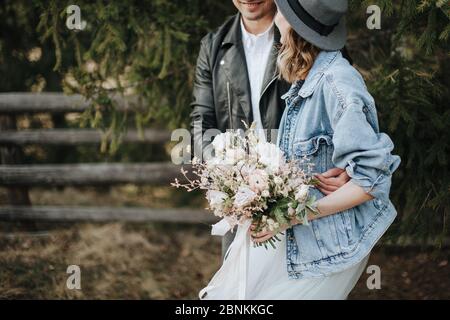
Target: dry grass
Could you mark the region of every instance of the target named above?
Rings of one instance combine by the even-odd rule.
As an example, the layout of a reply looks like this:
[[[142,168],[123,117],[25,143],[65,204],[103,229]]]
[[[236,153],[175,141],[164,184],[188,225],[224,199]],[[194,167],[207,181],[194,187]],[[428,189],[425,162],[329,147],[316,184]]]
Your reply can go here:
[[[196,293],[219,265],[220,249],[220,242],[207,236],[207,231],[196,228],[187,227],[169,232],[156,225],[126,225],[118,223],[96,225],[90,224],[79,224],[47,231],[47,235],[37,234],[33,235],[16,232],[3,234],[0,240],[0,244],[3,249],[0,253],[0,298],[77,299],[161,299],[196,298]],[[66,289],[67,266],[73,264],[81,266],[82,291]]]
[[[155,224],[132,224],[110,223],[106,224],[39,225],[40,232],[28,233],[18,232],[17,226],[3,224],[0,236],[0,298],[9,299],[37,298],[42,299],[196,299],[198,290],[205,286],[220,264],[220,242],[218,238],[210,236],[208,226],[182,226]],[[365,285],[368,274],[363,274],[350,299],[450,299],[450,268],[448,261],[450,250],[444,250],[437,254],[427,253],[403,249],[383,249],[377,248],[371,257],[369,264],[378,264],[382,271],[382,290],[369,290]],[[81,280],[82,290],[70,290],[66,288],[66,267],[72,264],[80,265],[81,271]]]
[[[1,222],[0,227],[0,299],[24,299],[28,298],[47,299],[196,299],[198,291],[205,286],[220,264],[220,238],[210,236],[208,225],[195,225],[110,223],[104,224],[80,223],[75,224],[47,223],[9,223]],[[363,275],[351,295],[351,299],[450,299],[450,249],[444,249],[437,253],[430,250],[376,248],[372,254],[369,263],[379,265],[382,272],[382,290],[369,290],[366,285],[367,273]],[[167,207],[168,203],[172,206],[194,205],[202,206],[202,198],[175,192],[167,187],[138,187],[128,185],[102,190],[92,188],[36,189],[31,190],[32,203],[44,205],[89,205]],[[80,265],[82,290],[70,290],[66,288],[67,267],[73,264]],[[7,198],[0,188],[0,202]]]

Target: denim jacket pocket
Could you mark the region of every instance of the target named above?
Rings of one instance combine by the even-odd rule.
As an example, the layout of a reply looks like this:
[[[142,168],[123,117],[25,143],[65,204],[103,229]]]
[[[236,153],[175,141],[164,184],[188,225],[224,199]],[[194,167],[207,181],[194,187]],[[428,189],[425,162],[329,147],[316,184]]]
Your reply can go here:
[[[314,171],[321,173],[333,167],[332,161],[332,157],[334,148],[332,142],[332,135],[325,133],[323,133],[306,140],[293,141],[293,153],[297,159],[307,157],[310,162],[314,164]]]
[[[352,233],[351,210],[347,210],[339,213],[323,217],[312,221],[307,225],[297,225],[293,227],[293,231],[296,241],[295,260],[297,264],[313,263],[339,255],[351,251],[354,247],[355,242]]]
[[[332,143],[332,139],[331,135],[327,134],[323,133],[325,134],[320,134],[313,137],[307,140],[302,140],[294,141],[293,145],[294,151],[294,153],[298,156],[306,156],[311,155],[315,153],[319,150],[321,143],[326,143],[327,145],[331,145]]]

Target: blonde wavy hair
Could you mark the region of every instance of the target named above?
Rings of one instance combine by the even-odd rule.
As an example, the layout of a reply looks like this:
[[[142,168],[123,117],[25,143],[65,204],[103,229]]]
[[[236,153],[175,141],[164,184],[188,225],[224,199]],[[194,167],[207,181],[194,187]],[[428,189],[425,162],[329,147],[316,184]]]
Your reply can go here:
[[[284,39],[279,51],[277,62],[279,73],[279,77],[290,83],[297,81],[295,80],[305,79],[320,51],[320,49],[303,39],[291,28],[290,28]]]

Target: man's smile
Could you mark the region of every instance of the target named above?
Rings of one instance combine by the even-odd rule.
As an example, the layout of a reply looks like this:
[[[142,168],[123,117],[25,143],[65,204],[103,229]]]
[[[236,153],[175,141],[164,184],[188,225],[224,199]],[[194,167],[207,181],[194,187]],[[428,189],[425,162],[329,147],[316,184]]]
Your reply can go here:
[[[256,8],[265,2],[263,1],[256,1],[252,2],[246,1],[239,1],[240,4],[250,9],[252,9]]]

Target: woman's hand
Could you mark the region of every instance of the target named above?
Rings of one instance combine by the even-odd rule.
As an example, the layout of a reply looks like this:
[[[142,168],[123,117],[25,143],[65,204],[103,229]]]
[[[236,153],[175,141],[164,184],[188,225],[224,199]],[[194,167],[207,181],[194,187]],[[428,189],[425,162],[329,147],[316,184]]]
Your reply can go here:
[[[315,176],[319,181],[316,187],[320,191],[324,194],[328,195],[340,188],[350,180],[350,178],[347,173],[346,170],[338,168],[333,168],[321,174],[316,174]]]
[[[260,243],[264,242],[268,240],[279,233],[284,231],[290,227],[301,222],[296,219],[292,219],[289,224],[281,225],[277,230],[271,231],[270,230],[266,231],[262,231],[255,233],[253,232],[256,228],[256,224],[252,224],[249,229],[252,241],[257,242],[255,243]]]

